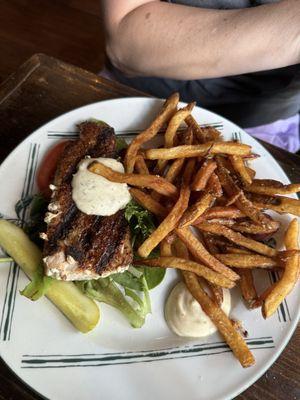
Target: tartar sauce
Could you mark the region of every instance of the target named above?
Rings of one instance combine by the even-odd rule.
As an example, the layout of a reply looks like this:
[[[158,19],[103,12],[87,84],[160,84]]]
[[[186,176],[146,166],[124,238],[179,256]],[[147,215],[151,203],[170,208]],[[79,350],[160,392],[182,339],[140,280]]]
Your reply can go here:
[[[204,337],[212,334],[217,331],[216,327],[206,314],[205,314],[200,305],[193,297],[188,290],[184,282],[179,282],[172,290],[167,300],[165,308],[165,318],[171,330],[176,334],[180,336],[191,337]],[[229,290],[223,288],[223,302],[221,308],[228,316],[231,306],[231,299]]]
[[[78,209],[84,213],[90,215],[109,216],[124,208],[130,200],[131,198],[127,184],[112,182],[101,176],[89,171],[88,167],[93,161],[97,161],[114,170],[115,171],[123,173],[124,168],[121,162],[111,158],[86,158],[79,163],[77,173],[73,176],[72,183],[72,197]]]

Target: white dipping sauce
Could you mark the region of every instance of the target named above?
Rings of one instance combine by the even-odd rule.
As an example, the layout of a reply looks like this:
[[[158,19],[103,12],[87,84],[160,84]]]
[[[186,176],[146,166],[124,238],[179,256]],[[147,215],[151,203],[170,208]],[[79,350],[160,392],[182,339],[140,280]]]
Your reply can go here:
[[[200,305],[193,297],[188,290],[184,282],[179,282],[172,290],[167,300],[165,308],[165,318],[171,330],[177,335],[187,337],[204,337],[212,334],[217,331],[216,327],[206,314],[205,314]],[[223,289],[223,302],[221,308],[228,316],[231,306],[231,297],[228,289]]]
[[[127,205],[131,198],[127,184],[123,183],[118,183],[112,182],[101,176],[91,172],[87,168],[94,160],[118,172],[124,173],[124,168],[121,162],[111,158],[86,158],[79,163],[77,173],[73,176],[72,185],[72,197],[78,209],[84,213],[90,215],[108,216],[113,214]]]

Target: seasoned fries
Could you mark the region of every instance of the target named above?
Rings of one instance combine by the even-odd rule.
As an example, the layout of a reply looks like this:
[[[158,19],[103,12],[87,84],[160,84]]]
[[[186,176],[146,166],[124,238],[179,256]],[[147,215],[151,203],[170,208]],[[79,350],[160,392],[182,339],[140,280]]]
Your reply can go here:
[[[267,195],[273,196],[271,195],[281,194],[285,195],[286,194],[291,194],[295,193],[300,192],[300,184],[291,184],[285,185],[278,181],[270,180],[262,180],[256,179],[245,189],[249,192]]]
[[[300,268],[299,261],[299,254],[295,254],[295,255],[288,259],[286,263],[285,269],[282,277],[275,285],[264,301],[262,308],[262,313],[265,319],[266,318],[270,317],[276,310],[284,299],[291,291],[295,285],[298,279],[299,275]],[[284,241],[287,250],[291,250],[295,249],[299,250],[299,244],[298,240],[299,232],[299,224],[297,219],[293,219],[290,224],[286,233]]]
[[[150,149],[145,151],[145,155],[147,159],[156,160],[154,159],[168,160],[180,158],[186,158],[202,156],[208,154],[235,154],[243,156],[249,154],[250,150],[250,146],[244,144],[240,144],[235,142],[206,142],[208,143],[197,145],[184,145],[173,147],[169,149]]]
[[[139,154],[136,157],[135,163],[135,167],[136,171],[140,174],[144,174],[145,175],[149,174],[149,171],[143,156]]]
[[[202,195],[202,197],[198,201],[187,209],[184,213],[179,222],[178,226],[181,228],[186,227],[193,224],[210,206],[214,201],[215,199],[210,193],[206,193]]]
[[[239,269],[237,270],[240,276],[239,284],[242,295],[246,304],[250,309],[252,308],[256,308],[257,294],[256,288],[255,288],[253,276],[252,271],[251,269]]]
[[[169,123],[165,134],[165,140],[164,147],[166,148],[170,148],[175,145],[174,144],[174,140],[178,129],[181,124],[190,114],[195,105],[195,102],[189,104],[185,107],[179,110],[174,114]],[[167,163],[167,161],[163,160],[158,160],[157,166],[156,168],[156,172],[162,172],[164,169]]]
[[[215,224],[208,222],[202,222],[196,227],[206,232],[211,233],[217,235],[223,236],[234,243],[256,252],[260,254],[268,256],[273,257],[277,255],[277,251],[274,249],[264,244],[249,238],[248,238],[237,232],[236,232],[229,228],[219,224]]]
[[[193,234],[189,228],[181,228],[175,230],[178,236],[183,242],[187,247],[193,256],[215,271],[225,276],[234,281],[240,277],[232,270],[226,266],[209,253],[204,246],[197,237]]]
[[[147,257],[156,246],[172,231],[176,228],[177,224],[188,205],[190,194],[190,188],[189,186],[194,167],[195,162],[196,161],[192,159],[188,161],[184,174],[183,179],[183,183],[181,188],[179,197],[176,203],[173,208],[167,216],[154,232],[153,232],[139,248],[137,253],[142,257]]]
[[[201,286],[195,274],[191,272],[184,271],[183,274],[184,280],[189,290],[195,299],[197,300],[204,311],[210,318],[217,327],[219,331],[224,338],[243,367],[249,367],[255,363],[255,359],[246,344],[240,333],[236,330],[231,321],[217,304],[209,297]]]
[[[168,212],[166,208],[164,207],[152,197],[141,190],[134,188],[130,188],[130,193],[135,200],[142,206],[146,209],[153,213],[153,214],[161,217],[165,217],[166,216]]]
[[[137,265],[143,265],[155,267],[168,268],[175,268],[180,270],[193,272],[199,276],[203,277],[207,280],[219,286],[227,288],[231,288],[234,286],[234,282],[222,275],[216,272],[204,265],[193,261],[175,257],[160,257],[158,258],[152,258],[140,260],[136,260],[134,263]]]
[[[263,210],[268,209],[275,211],[279,213],[289,213],[296,216],[300,216],[300,200],[285,197],[281,196],[271,196],[253,193],[247,193],[247,198],[249,198],[252,202],[255,207]]]
[[[216,162],[210,159],[207,159],[203,164],[196,174],[191,186],[192,190],[199,191],[203,190],[206,186],[209,179],[213,173],[217,166]]]
[[[233,166],[233,167],[239,176],[241,180],[244,185],[251,185],[252,181],[252,177],[249,172],[249,171],[245,165],[243,158],[239,156],[234,155],[230,155],[229,158]]]
[[[261,307],[264,319],[273,314],[284,299],[292,290],[298,278],[300,270],[300,252],[297,238],[299,229],[297,221],[293,219],[287,231],[284,242],[286,249],[279,251],[265,243],[280,229],[280,223],[263,211],[268,210],[300,216],[300,200],[283,196],[300,192],[300,183],[286,185],[270,179],[255,179],[256,172],[250,163],[259,156],[252,152],[251,146],[235,141],[223,141],[220,132],[211,126],[200,126],[191,113],[196,103],[191,103],[178,110],[179,95],[175,94],[167,99],[161,111],[147,129],[136,137],[128,147],[125,158],[126,173],[118,173],[100,163],[93,162],[88,169],[114,182],[127,183],[133,199],[156,216],[157,227],[138,248],[139,259],[133,260],[135,265],[153,267],[170,268],[181,270],[186,286],[224,338],[243,367],[254,365],[254,358],[239,332],[242,324],[232,321],[222,310],[223,288],[240,287],[241,296],[249,309]],[[263,269],[279,271],[282,276],[280,280],[258,295],[254,282],[254,273],[257,269],[264,273]],[[163,134],[163,148],[142,148],[143,144],[155,137],[159,133]],[[152,258],[151,252],[159,247],[161,256]]]
[[[232,267],[245,268],[272,268],[278,266],[276,260],[269,257],[253,254],[249,255],[243,254],[215,254],[214,256],[220,261],[227,265]]]
[[[179,97],[178,93],[173,93],[166,101],[160,113],[152,123],[149,128],[144,131],[135,137],[130,144],[127,150],[124,162],[127,173],[133,173],[134,165],[137,153],[140,147],[146,142],[152,139],[169,119],[170,119],[175,112],[179,101]]]
[[[131,184],[133,186],[150,188],[165,196],[175,196],[178,192],[177,188],[172,184],[168,182],[163,178],[155,175],[142,175],[126,173],[121,173],[117,172],[106,166],[98,162],[94,162],[87,168],[92,172],[102,176],[114,182]]]

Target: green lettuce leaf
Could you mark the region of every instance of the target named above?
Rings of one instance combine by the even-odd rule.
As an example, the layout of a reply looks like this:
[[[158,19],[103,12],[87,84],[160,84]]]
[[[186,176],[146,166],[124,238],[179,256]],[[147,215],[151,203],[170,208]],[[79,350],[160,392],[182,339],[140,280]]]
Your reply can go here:
[[[97,280],[86,281],[80,282],[76,282],[77,286],[88,296],[96,301],[103,302],[116,308],[123,314],[134,328],[141,328],[145,322],[145,317],[151,310],[147,285],[144,279],[143,288],[143,297],[141,297],[131,289],[126,289],[124,293],[118,287],[111,277],[101,278]]]

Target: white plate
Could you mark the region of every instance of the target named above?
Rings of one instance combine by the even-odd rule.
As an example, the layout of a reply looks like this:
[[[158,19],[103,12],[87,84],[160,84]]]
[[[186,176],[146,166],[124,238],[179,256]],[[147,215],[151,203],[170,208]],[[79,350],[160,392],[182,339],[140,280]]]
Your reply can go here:
[[[175,271],[170,270],[162,284],[151,292],[153,311],[142,329],[132,329],[115,309],[101,304],[101,322],[95,330],[88,334],[79,334],[46,298],[34,303],[19,295],[18,291],[29,282],[17,266],[0,265],[0,354],[9,367],[25,382],[46,398],[59,400],[70,399],[123,399],[163,400],[167,399],[212,400],[231,399],[248,387],[266,371],[284,349],[295,328],[299,317],[300,291],[295,289],[275,315],[266,321],[262,318],[260,310],[248,311],[240,300],[237,291],[233,291],[232,317],[242,320],[249,333],[248,343],[256,358],[256,366],[243,370],[217,332],[206,339],[192,340],[177,337],[170,332],[163,317],[165,299],[178,278]],[[46,150],[62,137],[76,134],[76,124],[91,117],[107,121],[117,132],[145,128],[160,108],[163,101],[149,98],[127,98],[101,102],[83,107],[56,118],[33,133],[15,149],[3,163],[0,170],[1,191],[0,212],[9,217],[15,217],[14,206],[17,200],[35,191],[35,171]],[[288,183],[288,178],[272,156],[256,141],[231,122],[204,109],[195,108],[193,115],[203,124],[217,124],[226,139],[231,139],[233,132],[240,132],[244,143],[252,145],[254,151],[262,157],[253,163],[259,178],[266,177]],[[269,285],[274,276],[264,273],[259,285],[261,289]],[[283,229],[287,226],[290,216],[281,216]]]

